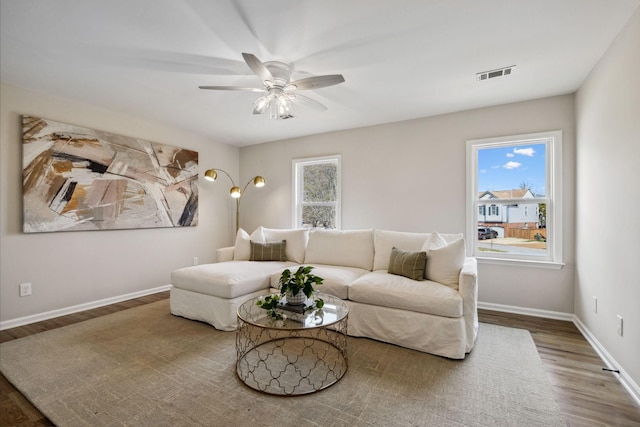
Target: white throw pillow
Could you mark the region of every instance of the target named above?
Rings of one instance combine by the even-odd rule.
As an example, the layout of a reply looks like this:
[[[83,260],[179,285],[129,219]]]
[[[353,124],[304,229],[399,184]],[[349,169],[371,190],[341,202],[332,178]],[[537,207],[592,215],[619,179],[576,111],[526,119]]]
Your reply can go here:
[[[447,245],[434,249],[427,250],[427,262],[425,272],[425,278],[445,285],[457,290],[458,288],[459,274],[465,261],[466,254],[465,249],[465,243],[464,239],[459,239]]]
[[[389,265],[389,261],[391,253],[393,247],[406,251],[413,252],[421,251],[421,249],[428,236],[428,233],[421,233],[401,232],[375,229],[374,234],[374,255],[373,270],[387,270]]]
[[[308,237],[308,229],[276,229],[262,228],[261,226],[264,236],[265,242],[278,242],[283,240],[287,240],[286,247],[286,254],[287,260],[302,264],[304,261],[306,248]]]
[[[348,267],[355,267],[370,270],[372,269],[374,252],[373,237],[373,230],[313,230],[309,233],[309,237],[305,257],[305,263],[343,266]]]
[[[441,234],[437,232],[432,232],[429,237],[422,247],[422,251],[427,252],[432,249],[437,249],[445,246],[449,243],[445,239]]]
[[[236,236],[234,251],[234,255],[233,259],[237,261],[246,261],[250,259],[250,241],[265,243],[262,227],[258,227],[250,236],[244,229],[240,228],[239,229]]]

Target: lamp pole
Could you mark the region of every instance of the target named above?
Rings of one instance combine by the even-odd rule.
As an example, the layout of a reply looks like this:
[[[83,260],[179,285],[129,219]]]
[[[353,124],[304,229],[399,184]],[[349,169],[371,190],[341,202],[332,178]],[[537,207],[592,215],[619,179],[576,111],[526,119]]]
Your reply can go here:
[[[233,179],[230,174],[225,171],[221,169],[208,169],[204,174],[205,179],[211,181],[215,181],[217,178],[217,171],[222,172],[228,177],[232,184],[230,191],[230,196],[236,199],[236,234],[239,229],[240,202],[243,195],[249,184],[253,183],[255,187],[259,188],[265,186],[265,179],[261,176],[256,176],[248,181],[242,190],[236,185]]]

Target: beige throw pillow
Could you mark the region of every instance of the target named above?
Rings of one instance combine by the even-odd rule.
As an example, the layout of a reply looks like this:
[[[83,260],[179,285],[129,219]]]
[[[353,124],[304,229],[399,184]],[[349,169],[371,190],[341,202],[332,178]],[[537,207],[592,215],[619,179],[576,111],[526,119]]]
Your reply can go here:
[[[424,280],[425,265],[427,261],[426,256],[426,252],[409,252],[400,250],[395,247],[392,247],[389,263],[388,273],[403,276],[415,280],[420,281]]]
[[[426,279],[443,284],[457,290],[458,288],[459,274],[465,261],[466,254],[465,249],[465,243],[464,239],[460,239],[443,247],[428,250],[427,255],[427,262],[425,272]]]
[[[234,251],[234,255],[233,259],[237,261],[241,260],[245,261],[250,259],[250,251],[251,253],[250,241],[261,242],[265,241],[262,230],[262,227],[258,227],[250,236],[243,228],[239,228],[236,236]]]
[[[309,229],[270,229],[261,227],[264,237],[264,241],[277,241],[286,240],[287,242],[286,255],[288,260],[301,264],[304,262],[305,254],[305,250],[307,245]]]
[[[279,261],[283,262],[286,261],[286,241],[282,240],[281,242],[269,242],[263,243],[250,241],[251,251],[249,261]]]

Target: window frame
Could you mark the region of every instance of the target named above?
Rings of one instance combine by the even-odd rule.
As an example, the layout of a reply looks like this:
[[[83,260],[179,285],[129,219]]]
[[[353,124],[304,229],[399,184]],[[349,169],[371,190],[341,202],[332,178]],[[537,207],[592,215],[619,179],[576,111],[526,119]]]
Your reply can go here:
[[[341,173],[341,154],[295,159],[292,162],[292,202],[292,228],[302,228],[302,206],[335,206],[336,212],[336,230],[341,230],[341,186],[342,182]],[[325,163],[336,163],[337,170],[336,173],[336,202],[301,202],[304,187],[302,181],[304,176],[301,172],[304,167],[308,165],[322,164]]]
[[[531,266],[560,269],[563,265],[562,180],[562,130],[470,140],[466,141],[466,165],[467,172],[466,195],[467,253],[471,256],[476,257],[480,263]],[[477,233],[479,205],[488,203],[480,203],[478,184],[478,152],[483,149],[530,144],[537,144],[546,143],[546,186],[545,197],[536,197],[532,199],[526,199],[527,203],[547,203],[546,221],[547,249],[544,256],[513,254],[506,254],[477,251]],[[522,199],[491,199],[492,204],[507,206],[516,203],[522,204]]]

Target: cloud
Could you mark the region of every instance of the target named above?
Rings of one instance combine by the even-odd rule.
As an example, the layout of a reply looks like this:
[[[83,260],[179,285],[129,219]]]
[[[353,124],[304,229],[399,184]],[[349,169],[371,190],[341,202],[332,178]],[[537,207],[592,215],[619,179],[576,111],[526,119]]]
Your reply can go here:
[[[510,170],[519,168],[521,165],[521,163],[512,161],[510,161],[508,162],[502,166],[504,168]]]
[[[481,173],[485,173],[488,171],[486,169],[482,169],[478,172]]]
[[[529,148],[514,148],[513,152],[516,154],[522,155],[530,157],[533,157],[535,153],[535,150],[531,147],[527,147]]]
[[[498,169],[502,167],[499,165],[495,165],[491,167],[493,168],[491,169]]]
[[[507,153],[506,156],[510,158],[514,157],[516,155],[512,153]]]

